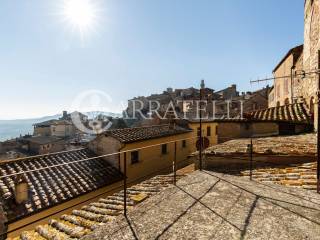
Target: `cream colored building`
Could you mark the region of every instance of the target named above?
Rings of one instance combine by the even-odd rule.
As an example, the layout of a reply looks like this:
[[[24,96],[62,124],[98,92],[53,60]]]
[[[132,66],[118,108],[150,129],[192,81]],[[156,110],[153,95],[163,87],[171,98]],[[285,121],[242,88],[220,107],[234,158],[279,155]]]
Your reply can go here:
[[[198,133],[199,123],[190,123],[188,128],[184,128],[177,126],[161,125],[111,130],[99,135],[95,140],[90,143],[89,148],[99,155],[103,155],[121,152],[121,154],[114,154],[105,158],[109,163],[123,172],[124,168],[124,152],[126,152],[128,181],[134,181],[144,176],[153,175],[162,171],[165,172],[172,171],[174,157],[176,152],[176,162],[178,167],[188,164],[188,156],[197,150]],[[203,137],[209,138],[209,146],[217,143],[217,138],[215,129],[216,123],[203,123]]]

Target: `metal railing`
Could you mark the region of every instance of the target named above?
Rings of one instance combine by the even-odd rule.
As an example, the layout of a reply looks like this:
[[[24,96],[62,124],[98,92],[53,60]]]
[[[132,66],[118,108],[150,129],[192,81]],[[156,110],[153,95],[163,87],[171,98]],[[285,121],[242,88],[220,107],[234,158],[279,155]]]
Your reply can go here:
[[[44,220],[59,213],[61,213],[69,209],[72,209],[77,206],[84,204],[93,200],[100,196],[113,192],[118,189],[122,187],[123,189],[123,211],[124,215],[127,215],[127,193],[128,185],[140,182],[142,180],[147,178],[164,172],[172,174],[172,183],[176,184],[177,180],[177,176],[178,164],[183,164],[188,162],[188,158],[177,161],[177,154],[179,151],[177,145],[183,141],[186,141],[187,147],[181,149],[185,154],[187,158],[192,152],[188,150],[188,144],[195,144],[192,140],[198,140],[199,138],[197,135],[196,137],[182,138],[177,140],[167,141],[128,150],[124,150],[112,153],[99,155],[97,156],[74,160],[69,162],[65,162],[60,164],[55,164],[44,167],[39,168],[30,170],[21,171],[14,173],[2,175],[0,174],[0,179],[12,178],[21,175],[27,175],[31,173],[44,171],[78,163],[82,163],[94,160],[104,159],[116,155],[123,156],[123,167],[122,171],[123,177],[122,184],[112,189],[99,194],[99,195],[93,197],[59,210],[59,212],[55,212],[36,220],[23,225],[15,229],[13,229],[4,233],[0,233],[0,237],[6,235],[24,228],[33,224]],[[166,156],[171,159],[171,164],[162,168],[156,170],[143,175],[128,182],[128,159],[127,155],[131,152],[136,151],[162,146],[164,144],[173,144],[173,151],[172,156]],[[69,151],[64,151],[60,152],[17,159],[19,161],[37,159],[37,157],[44,157],[46,156],[60,154],[82,150],[83,148],[75,150]],[[10,160],[9,162],[7,161],[3,164],[14,162],[14,160]],[[46,210],[47,208],[43,209],[40,209],[40,211]],[[56,205],[52,205],[48,207],[53,207]],[[35,214],[39,211],[36,211],[32,214]],[[157,150],[161,151],[161,148]],[[92,190],[95,191],[96,189]]]

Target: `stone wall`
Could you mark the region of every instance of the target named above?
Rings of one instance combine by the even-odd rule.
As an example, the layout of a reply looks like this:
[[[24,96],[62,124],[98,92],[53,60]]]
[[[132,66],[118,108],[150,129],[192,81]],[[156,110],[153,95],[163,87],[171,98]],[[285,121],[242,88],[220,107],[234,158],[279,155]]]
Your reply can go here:
[[[290,69],[294,64],[296,73],[302,73],[302,69],[306,72],[314,71],[318,68],[319,56],[318,52],[320,49],[320,0],[305,0],[304,19],[304,39],[303,54],[296,59],[292,59],[295,53],[294,51],[289,55],[286,58],[276,70],[274,73],[275,77],[286,76],[290,75]],[[318,87],[318,74],[308,74],[304,77],[298,76],[294,78],[292,89],[294,89],[292,93],[294,101],[305,102],[310,109],[311,113],[317,116],[316,94]],[[291,93],[290,92],[290,84],[288,84],[290,79],[279,79],[275,81],[273,90],[269,96],[269,107],[275,107],[277,104],[284,105],[286,99],[290,100]],[[317,126],[317,120],[313,123]]]
[[[320,0],[306,0],[305,7],[305,15],[304,44],[303,65],[304,71],[311,71],[318,68],[318,51],[320,48],[320,44],[319,37],[320,33],[319,31],[320,25],[319,12]],[[300,91],[300,95],[304,96],[307,103],[310,106],[313,99],[316,99],[317,83],[317,74],[313,74],[308,76],[302,80],[302,87]]]

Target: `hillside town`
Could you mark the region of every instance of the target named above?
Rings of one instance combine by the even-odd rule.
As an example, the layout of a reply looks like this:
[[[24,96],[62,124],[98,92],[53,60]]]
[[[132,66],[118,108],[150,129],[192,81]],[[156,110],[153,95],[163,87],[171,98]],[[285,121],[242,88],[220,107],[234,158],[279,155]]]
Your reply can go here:
[[[149,96],[139,96],[129,99],[121,117],[114,117],[98,114],[92,119],[84,113],[63,111],[62,118],[34,123],[32,134],[0,142],[0,239],[28,240],[47,239],[232,239],[320,239],[320,179],[319,134],[320,64],[320,0],[306,0],[304,8],[304,42],[298,46],[288,46],[287,52],[270,72],[273,77],[256,80],[266,82],[265,87],[254,91],[239,92],[236,83],[216,92],[213,82],[199,79],[199,86],[174,89],[169,87],[160,94],[156,93]],[[84,129],[94,131],[89,134]]]

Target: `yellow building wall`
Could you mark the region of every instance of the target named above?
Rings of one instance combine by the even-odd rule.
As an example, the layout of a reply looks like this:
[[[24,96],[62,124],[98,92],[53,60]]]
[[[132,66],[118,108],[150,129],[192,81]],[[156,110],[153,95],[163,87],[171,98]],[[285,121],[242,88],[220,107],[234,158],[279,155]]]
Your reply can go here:
[[[132,164],[131,161],[131,151],[127,152],[127,176],[128,182],[135,181],[148,177],[164,173],[172,172],[173,168],[174,154],[175,143],[170,141],[176,141],[176,157],[177,167],[187,165],[187,159],[191,152],[192,146],[195,145],[196,140],[186,140],[186,147],[182,147],[182,139],[192,138],[192,132],[182,134],[159,138],[147,140],[127,144],[120,150],[122,151],[133,150],[139,148],[138,152],[139,156],[139,162]],[[122,153],[120,157],[120,166],[123,173],[124,167],[124,153]],[[162,155],[162,147],[161,145],[165,142],[171,142],[167,144],[167,153]]]
[[[135,181],[148,176],[156,175],[160,173],[165,173],[172,172],[173,168],[174,155],[175,143],[171,141],[176,141],[176,156],[177,168],[182,167],[192,162],[188,157],[188,156],[196,151],[197,133],[197,128],[199,127],[199,123],[193,123],[188,126],[194,131],[187,133],[174,135],[155,139],[151,139],[133,143],[125,144],[121,151],[133,150],[139,148],[143,148],[138,150],[139,154],[139,162],[132,164],[131,161],[131,151],[127,152],[127,174],[128,182]],[[217,123],[203,123],[203,136],[208,138],[210,142],[210,146],[217,144],[217,140],[216,129]],[[162,154],[162,143],[169,142],[172,142],[167,144],[167,154]],[[120,163],[122,172],[124,168],[124,153],[122,153],[120,157]],[[211,126],[211,136],[207,136],[207,127]],[[182,147],[182,140],[186,138],[186,147]]]
[[[217,130],[218,123],[214,122],[206,122],[202,123],[202,136],[208,138],[209,142],[209,146],[212,146],[217,144],[218,142],[218,138],[216,130]],[[197,133],[199,126],[200,128],[199,122],[195,123],[189,123],[189,129],[190,127],[193,131],[193,137],[197,137]],[[207,131],[207,127],[210,127],[211,129],[211,136],[208,136]],[[194,143],[192,150],[191,148],[192,152],[193,152],[197,151],[196,146]]]

